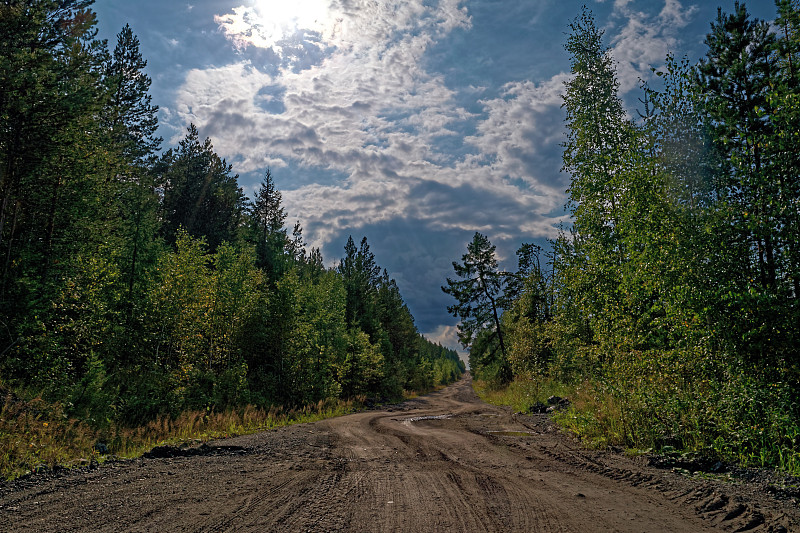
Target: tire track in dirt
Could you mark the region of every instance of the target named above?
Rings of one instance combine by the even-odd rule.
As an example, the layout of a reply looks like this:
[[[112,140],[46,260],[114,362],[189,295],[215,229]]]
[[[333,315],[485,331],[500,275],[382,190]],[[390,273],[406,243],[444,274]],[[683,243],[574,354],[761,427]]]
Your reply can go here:
[[[750,531],[778,533],[800,530],[797,507],[729,484],[700,481],[646,465],[646,460],[616,453],[585,450],[555,428],[544,415],[523,416],[481,403],[466,379],[436,393],[382,409],[213,443],[200,454],[120,462],[94,469],[34,478],[0,486],[0,530],[17,531],[326,531],[363,531],[574,532],[613,531],[624,533],[658,532]]]

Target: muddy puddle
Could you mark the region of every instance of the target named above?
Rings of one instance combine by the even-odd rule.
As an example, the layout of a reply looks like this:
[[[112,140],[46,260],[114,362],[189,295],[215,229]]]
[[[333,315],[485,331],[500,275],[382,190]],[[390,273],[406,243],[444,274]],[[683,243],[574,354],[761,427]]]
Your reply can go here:
[[[399,420],[405,424],[408,424],[421,421],[430,420],[443,420],[452,418],[453,414],[443,414],[441,415],[432,415],[413,417],[403,419]]]
[[[523,437],[535,435],[536,433],[528,431],[487,431],[487,434],[498,436]]]

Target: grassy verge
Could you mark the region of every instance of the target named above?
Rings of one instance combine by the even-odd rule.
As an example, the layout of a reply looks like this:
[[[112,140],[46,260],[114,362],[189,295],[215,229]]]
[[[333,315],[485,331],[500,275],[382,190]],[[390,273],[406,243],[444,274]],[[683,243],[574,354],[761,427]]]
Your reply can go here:
[[[312,422],[352,413],[365,407],[366,397],[360,397],[350,400],[329,399],[298,409],[290,409],[274,406],[265,409],[251,405],[220,411],[187,411],[176,417],[162,416],[140,427],[125,427],[110,423],[99,429],[84,421],[68,418],[60,405],[48,404],[40,398],[22,400],[6,389],[0,389],[0,479],[11,480],[34,471],[57,467],[76,467],[104,461],[110,457],[134,458],[159,445],[178,445],[189,442],[206,441],[254,433],[292,424]],[[439,385],[428,391],[404,391],[403,396],[388,401],[403,401],[444,387]]]
[[[482,400],[492,405],[509,406],[515,411],[522,412],[529,412],[536,404],[546,404],[549,397],[554,396],[566,397],[571,395],[574,389],[552,379],[536,380],[529,380],[517,379],[504,388],[492,388],[487,382],[479,380],[473,380],[473,388]]]
[[[587,447],[597,449],[612,445],[626,445],[625,432],[619,428],[623,425],[621,414],[611,398],[602,396],[588,382],[580,385],[567,385],[551,378],[545,378],[540,380],[516,379],[504,388],[493,388],[483,381],[473,381],[473,387],[481,399],[491,404],[501,406],[510,406],[514,411],[526,413],[534,411],[537,405],[547,405],[549,397],[554,396],[570,399],[570,405],[567,409],[555,411],[551,417],[559,426],[578,436]]]
[[[603,448],[611,445],[623,447],[631,453],[652,452],[679,453],[690,456],[711,457],[743,466],[773,468],[796,476],[800,474],[800,426],[791,414],[791,407],[783,394],[742,383],[730,381],[722,385],[704,385],[704,390],[675,387],[673,382],[652,380],[649,387],[623,387],[610,383],[587,381],[574,385],[565,385],[549,378],[538,381],[517,379],[504,388],[493,389],[484,382],[474,381],[473,386],[480,397],[490,404],[511,406],[516,411],[528,412],[538,403],[544,403],[551,394],[567,398],[571,401],[568,409],[556,411],[551,418],[560,426],[579,437],[586,447]]]
[[[104,429],[96,429],[85,422],[65,417],[59,405],[48,405],[40,399],[23,401],[7,393],[0,409],[0,478],[9,480],[43,468],[82,466],[93,461],[102,461],[111,456],[126,458],[136,457],[157,445],[174,444],[197,440],[204,441],[252,433],[296,423],[312,422],[353,412],[362,406],[363,398],[348,401],[338,400],[327,400],[299,409],[286,409],[275,406],[265,409],[250,405],[220,412],[208,411],[185,412],[176,418],[164,416],[140,427],[130,428],[109,424]]]

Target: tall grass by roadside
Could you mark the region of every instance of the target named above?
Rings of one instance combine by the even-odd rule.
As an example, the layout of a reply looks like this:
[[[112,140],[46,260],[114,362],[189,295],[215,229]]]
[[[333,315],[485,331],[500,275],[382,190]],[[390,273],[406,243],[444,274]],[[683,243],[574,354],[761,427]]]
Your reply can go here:
[[[0,411],[0,478],[9,480],[42,468],[80,466],[95,461],[100,461],[111,455],[124,458],[136,457],[155,446],[162,444],[175,444],[196,440],[203,441],[257,432],[296,423],[311,422],[352,412],[363,404],[363,397],[347,401],[330,399],[298,409],[288,409],[278,406],[263,408],[250,405],[224,411],[186,411],[176,418],[162,416],[140,427],[130,428],[110,424],[107,428],[95,429],[85,422],[67,418],[59,405],[48,405],[40,398],[24,401],[6,392]]]
[[[505,387],[493,387],[488,382],[481,380],[473,380],[473,388],[482,400],[491,404],[509,406],[516,412],[530,412],[535,405],[547,403],[547,399],[553,396],[563,397],[572,395],[574,388],[552,379],[526,379],[518,378]]]
[[[265,408],[249,405],[217,411],[211,409],[186,411],[177,416],[162,415],[138,427],[127,427],[109,421],[99,427],[82,420],[68,417],[61,404],[49,404],[39,396],[27,400],[19,397],[0,383],[0,480],[11,480],[37,470],[59,467],[75,467],[103,461],[110,457],[135,458],[158,445],[173,445],[238,436],[298,423],[308,423],[351,413],[365,407],[366,397],[361,395],[349,400],[329,398],[301,408],[288,408],[274,405]],[[383,401],[400,401],[443,388],[443,384],[417,391],[404,390],[401,398],[384,398]]]
[[[679,379],[678,373],[668,371],[663,367],[647,370],[639,366],[634,371],[619,368],[603,377],[566,385],[549,377],[534,379],[516,379],[506,387],[492,388],[486,382],[474,381],[473,386],[483,400],[496,405],[507,405],[518,411],[527,412],[537,403],[545,403],[550,394],[565,397],[571,401],[569,408],[555,412],[552,418],[558,425],[579,437],[588,448],[603,448],[610,445],[623,447],[632,451],[679,452],[712,457],[743,466],[775,468],[793,475],[800,475],[800,426],[796,417],[797,401],[787,383],[776,381],[767,383],[728,374],[718,380],[696,379]]]
[[[8,392],[4,396],[0,410],[0,476],[4,479],[12,479],[44,465],[69,465],[78,464],[79,458],[91,458],[96,435],[87,425],[79,421],[65,419],[59,406],[48,406],[40,397],[27,401],[21,401]]]

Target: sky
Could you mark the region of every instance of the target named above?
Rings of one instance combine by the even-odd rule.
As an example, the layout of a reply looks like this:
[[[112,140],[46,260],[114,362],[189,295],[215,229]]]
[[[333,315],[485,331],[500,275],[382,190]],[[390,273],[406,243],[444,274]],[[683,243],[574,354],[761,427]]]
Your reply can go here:
[[[641,96],[640,80],[653,80],[651,69],[661,67],[668,52],[695,61],[704,54],[703,40],[719,8],[731,12],[732,0],[150,0],[99,0],[95,5],[99,34],[113,50],[118,32],[127,22],[140,40],[154,104],[159,106],[160,131],[166,149],[178,143],[192,122],[239,175],[239,183],[251,198],[268,167],[282,195],[290,226],[299,220],[309,246],[319,247],[329,267],[337,263],[349,235],[358,243],[365,235],[378,263],[395,279],[421,333],[455,349],[457,320],[445,310],[454,300],[440,290],[477,230],[495,243],[502,267],[515,269],[515,251],[524,241],[545,245],[569,219],[564,207],[569,176],[560,171],[564,124],[561,95],[569,72],[569,58],[563,48],[569,24],[587,4],[616,60],[621,94],[633,116]],[[773,0],[746,1],[752,15],[770,21],[775,13]]]

